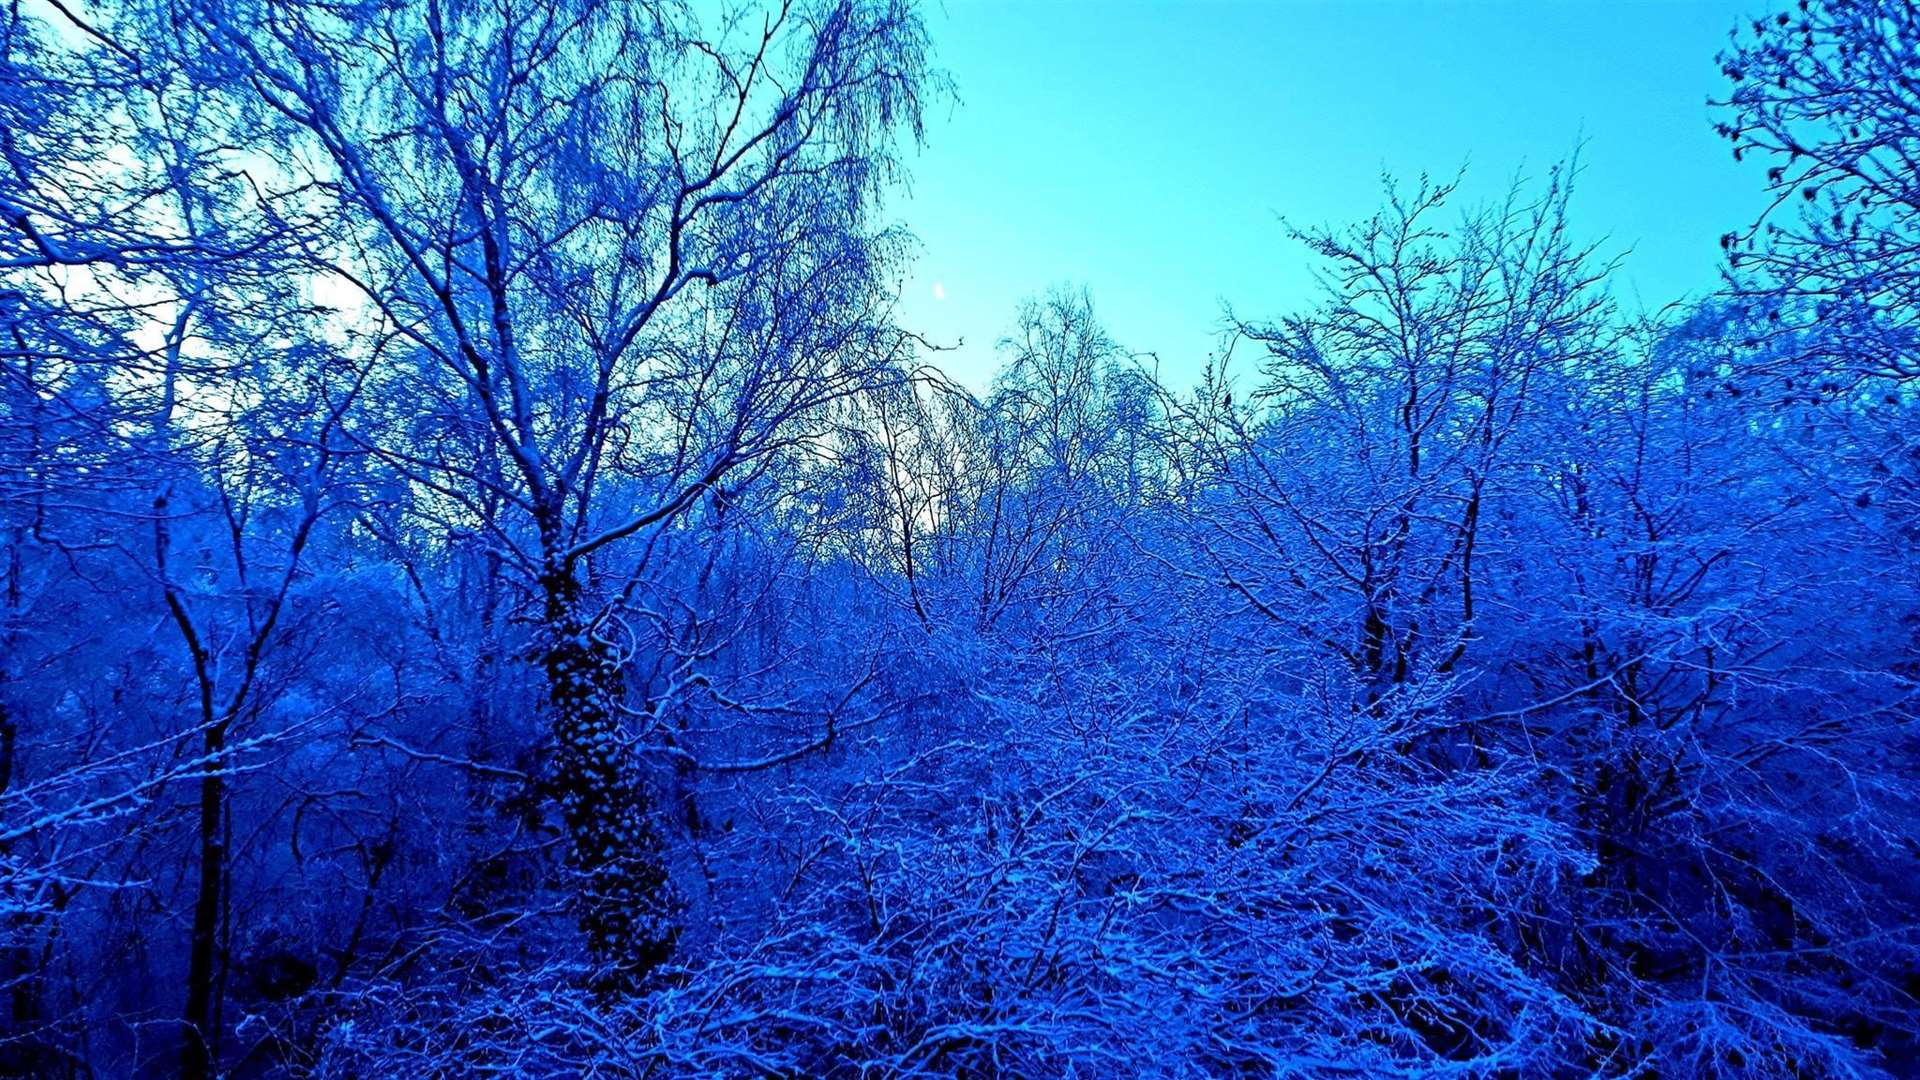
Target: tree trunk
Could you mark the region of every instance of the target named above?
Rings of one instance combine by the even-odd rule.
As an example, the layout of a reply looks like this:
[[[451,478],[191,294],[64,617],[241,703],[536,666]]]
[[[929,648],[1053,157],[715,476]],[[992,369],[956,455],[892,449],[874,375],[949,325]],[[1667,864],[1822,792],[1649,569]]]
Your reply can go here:
[[[577,584],[570,570],[552,566],[543,577],[549,642],[544,659],[557,751],[553,788],[569,835],[571,868],[581,877],[578,916],[601,969],[596,988],[612,993],[632,989],[672,954],[680,905],[667,873],[637,762],[621,730],[617,710],[623,687],[620,665],[609,645],[594,638],[588,621],[581,615]]]
[[[184,1017],[186,1027],[182,1060],[182,1076],[190,1080],[205,1080],[215,1074],[218,1035],[213,1026],[216,978],[215,966],[222,893],[226,870],[226,852],[222,822],[224,814],[224,763],[219,757],[225,746],[225,722],[208,727],[204,747],[208,762],[200,789],[199,839],[200,846],[199,877],[191,933],[187,1001]]]

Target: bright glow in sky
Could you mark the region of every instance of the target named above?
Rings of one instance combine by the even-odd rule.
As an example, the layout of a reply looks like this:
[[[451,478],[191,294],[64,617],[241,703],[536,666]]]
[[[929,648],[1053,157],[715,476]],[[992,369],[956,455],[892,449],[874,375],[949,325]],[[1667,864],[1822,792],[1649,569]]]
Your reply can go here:
[[[940,63],[956,80],[959,101],[931,110],[928,146],[913,162],[913,190],[893,208],[924,245],[901,301],[907,324],[959,349],[938,357],[940,365],[974,388],[984,387],[1019,300],[1054,283],[1086,284],[1105,323],[1125,348],[1156,351],[1170,375],[1194,370],[1217,345],[1223,302],[1249,317],[1278,316],[1313,297],[1306,253],[1285,235],[1279,215],[1304,226],[1363,218],[1380,204],[1379,174],[1450,176],[1469,166],[1458,207],[1495,196],[1518,171],[1535,177],[1585,142],[1574,203],[1575,227],[1610,253],[1630,252],[1615,291],[1627,310],[1650,309],[1717,284],[1720,234],[1749,220],[1762,204],[1760,167],[1737,165],[1713,130],[1706,100],[1724,89],[1714,57],[1752,0],[1293,0],[1199,3],[931,0],[925,11]]]

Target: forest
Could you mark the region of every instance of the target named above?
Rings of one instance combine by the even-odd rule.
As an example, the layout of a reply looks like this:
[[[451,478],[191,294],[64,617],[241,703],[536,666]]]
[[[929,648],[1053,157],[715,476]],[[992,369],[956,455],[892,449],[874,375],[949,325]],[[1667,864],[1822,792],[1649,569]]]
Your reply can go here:
[[[1920,1076],[1920,10],[1905,0],[1777,0],[1730,29],[1709,123],[1768,206],[1698,255],[1722,286],[1641,314],[1615,299],[1618,260],[1580,210],[1573,159],[1486,201],[1442,177],[1387,180],[1370,217],[1291,230],[1321,294],[1234,317],[1216,356],[1160,366],[1114,339],[1088,289],[1062,284],[1007,312],[991,387],[969,391],[897,304],[914,238],[887,214],[952,86],[914,0],[12,0],[0,20],[0,1075],[31,1077],[1806,1077]]]

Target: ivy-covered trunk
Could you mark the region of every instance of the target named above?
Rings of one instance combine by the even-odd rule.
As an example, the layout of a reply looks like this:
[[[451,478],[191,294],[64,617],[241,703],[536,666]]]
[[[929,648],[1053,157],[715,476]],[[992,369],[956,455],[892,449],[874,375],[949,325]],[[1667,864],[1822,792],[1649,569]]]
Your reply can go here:
[[[610,645],[593,637],[590,621],[582,613],[577,583],[569,569],[551,564],[543,579],[548,640],[544,661],[556,748],[552,785],[569,837],[569,866],[579,875],[577,913],[601,971],[597,988],[615,992],[635,987],[672,954],[681,906],[666,869],[661,840],[653,824],[643,776],[621,726],[617,706],[623,691],[622,671]]]

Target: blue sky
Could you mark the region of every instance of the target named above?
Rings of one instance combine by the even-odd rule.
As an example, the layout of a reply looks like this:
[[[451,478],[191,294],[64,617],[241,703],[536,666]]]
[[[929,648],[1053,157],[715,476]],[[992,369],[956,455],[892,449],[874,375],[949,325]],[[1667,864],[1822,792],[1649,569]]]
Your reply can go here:
[[[927,147],[914,158],[912,188],[893,208],[923,245],[902,301],[907,323],[956,348],[938,362],[972,387],[984,386],[1019,299],[1057,283],[1088,286],[1103,320],[1126,348],[1157,351],[1170,375],[1193,370],[1217,344],[1223,301],[1249,317],[1282,314],[1314,296],[1309,263],[1277,218],[1308,224],[1364,218],[1379,204],[1382,169],[1407,177],[1468,169],[1460,205],[1494,196],[1518,171],[1537,176],[1584,142],[1573,213],[1582,234],[1628,256],[1614,291],[1629,310],[1711,290],[1718,278],[1718,236],[1761,207],[1759,166],[1737,164],[1713,132],[1706,100],[1723,89],[1714,56],[1754,0],[1289,0],[1195,3],[931,0],[925,11],[941,65],[956,81],[957,100],[932,109]]]

